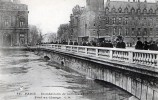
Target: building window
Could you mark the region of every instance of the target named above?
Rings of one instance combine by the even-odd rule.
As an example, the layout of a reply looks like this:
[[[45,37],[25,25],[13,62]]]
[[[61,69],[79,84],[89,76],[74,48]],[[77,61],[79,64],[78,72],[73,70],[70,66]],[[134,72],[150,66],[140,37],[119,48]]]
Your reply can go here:
[[[153,24],[153,19],[151,17],[149,21],[150,24],[148,25],[152,26]]]
[[[119,17],[119,24],[123,23],[122,22],[122,17]]]
[[[131,10],[132,15],[133,14],[135,13],[135,9],[133,7]]]
[[[132,34],[133,36],[135,32],[135,28],[132,28]]]
[[[138,34],[136,35],[140,36],[141,34],[141,28],[138,28]]]
[[[106,24],[109,24],[109,17],[106,17],[105,20],[106,20]]]
[[[156,33],[158,36],[158,26],[156,29]]]
[[[147,25],[147,21],[145,17],[143,23],[143,26],[146,26]]]
[[[119,13],[122,13],[122,9],[121,6],[118,10]]]
[[[158,13],[158,7],[155,12],[156,12],[157,15]]]
[[[144,35],[147,35],[147,28],[144,28]]]
[[[24,22],[22,21],[20,21],[20,27],[23,27],[24,26]]]
[[[24,18],[20,18],[19,21],[20,21],[19,24],[20,27],[24,27],[25,23],[25,19]]]
[[[126,7],[124,11],[127,15],[128,12],[128,8]]]
[[[153,34],[153,28],[150,28],[150,34]]]
[[[116,22],[116,18],[114,16],[113,18],[113,24],[117,23]]]
[[[6,27],[9,26],[9,20],[5,20],[4,24]]]
[[[93,35],[96,35],[96,30],[93,30]]]
[[[143,13],[146,14],[147,14],[147,10],[148,9],[144,8]]]
[[[122,34],[121,30],[123,29],[119,28],[119,35],[123,35]]]
[[[153,9],[151,8],[149,11],[150,15],[151,14],[153,13]]]
[[[128,36],[128,28],[125,28],[125,35]]]
[[[116,9],[114,8],[112,8],[112,13],[116,13]]]
[[[156,18],[156,23],[158,23],[158,18]]]
[[[128,17],[126,17],[125,20],[125,24],[128,24]]]
[[[113,28],[113,35],[116,35],[116,28]]]
[[[19,9],[19,6],[16,6],[16,9]]]
[[[107,15],[109,12],[109,8],[107,7],[105,10]]]
[[[133,25],[134,27],[135,23],[135,17],[132,17],[131,25]]]
[[[140,15],[141,14],[141,10],[140,7],[137,11],[137,14]]]
[[[109,34],[108,35],[109,32],[109,28],[107,26],[105,29],[107,37]]]
[[[94,28],[96,26],[95,22],[94,24]]]

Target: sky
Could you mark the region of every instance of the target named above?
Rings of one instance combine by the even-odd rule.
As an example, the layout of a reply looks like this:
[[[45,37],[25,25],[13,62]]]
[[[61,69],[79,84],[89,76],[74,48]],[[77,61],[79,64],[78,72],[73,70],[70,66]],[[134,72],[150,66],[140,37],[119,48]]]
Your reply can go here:
[[[38,26],[38,27],[42,30],[43,34],[49,33],[51,32],[56,33],[60,24],[69,23],[70,19],[70,15],[72,12],[72,10],[75,5],[79,5],[83,7],[86,5],[86,0],[21,0],[21,2],[28,5],[29,13],[29,24]],[[156,0],[148,0],[147,1],[153,2]],[[127,0],[120,0],[123,1],[129,1]],[[114,0],[117,1],[121,1],[119,0]],[[139,1],[143,1],[145,0],[141,0]],[[129,0],[131,1],[133,0]]]
[[[61,25],[59,24],[69,23],[70,19],[70,15],[72,12],[72,8],[78,4],[78,5],[85,6],[85,4],[86,0],[21,0],[21,2],[28,5],[29,13],[29,24],[33,25],[37,25],[42,30],[43,34],[46,34],[48,32],[57,32],[58,28]]]

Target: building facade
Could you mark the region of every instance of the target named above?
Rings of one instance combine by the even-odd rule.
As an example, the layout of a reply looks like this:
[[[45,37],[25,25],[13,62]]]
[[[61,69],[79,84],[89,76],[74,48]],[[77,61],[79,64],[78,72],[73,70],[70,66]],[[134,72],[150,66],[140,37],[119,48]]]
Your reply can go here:
[[[3,46],[22,46],[27,45],[28,41],[28,6],[24,4],[21,4],[19,0],[0,0],[0,45]]]
[[[85,9],[84,7],[79,7],[81,6],[77,5],[73,8],[72,12],[73,12],[70,16],[70,31],[69,31],[71,36],[70,40],[75,41],[79,39],[77,38],[81,35],[79,34],[83,31],[80,29],[80,24],[81,20],[80,22],[81,16],[81,14],[82,16]]]
[[[113,1],[107,0],[107,2],[104,2],[104,0],[87,0],[86,3],[86,8],[82,10],[83,11],[79,14],[78,27],[78,41],[86,41],[97,40],[99,39],[100,41],[105,40],[115,40],[116,37],[120,35],[124,38],[125,42],[130,43],[135,43],[135,42],[139,36],[143,42],[144,39],[145,40],[151,40],[151,38],[155,40],[158,38],[158,2],[149,2],[145,0],[144,2],[140,2],[139,0],[135,0],[131,1],[130,0],[126,1]],[[77,33],[72,33],[75,34]]]

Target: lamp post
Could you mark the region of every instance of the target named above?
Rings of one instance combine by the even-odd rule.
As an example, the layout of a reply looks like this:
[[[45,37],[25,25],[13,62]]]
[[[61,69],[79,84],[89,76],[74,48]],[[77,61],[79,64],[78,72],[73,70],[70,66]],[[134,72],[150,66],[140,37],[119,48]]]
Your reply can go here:
[[[100,15],[98,15],[97,24],[97,32],[98,44],[100,41],[99,42],[99,37],[100,33],[99,35],[100,29]]]

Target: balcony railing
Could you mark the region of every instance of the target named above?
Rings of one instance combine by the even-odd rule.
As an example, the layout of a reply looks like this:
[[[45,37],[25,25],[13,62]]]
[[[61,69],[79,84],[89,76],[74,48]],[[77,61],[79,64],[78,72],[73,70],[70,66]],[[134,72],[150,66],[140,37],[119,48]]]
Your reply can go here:
[[[43,45],[39,46],[41,48],[52,49],[64,51],[71,53],[80,54],[88,55],[94,57],[101,58],[103,59],[116,61],[123,62],[131,64],[136,64],[148,66],[154,67],[158,68],[158,51],[142,50],[132,50],[126,49],[110,48],[99,47],[83,46],[66,45],[56,44],[41,44]]]

